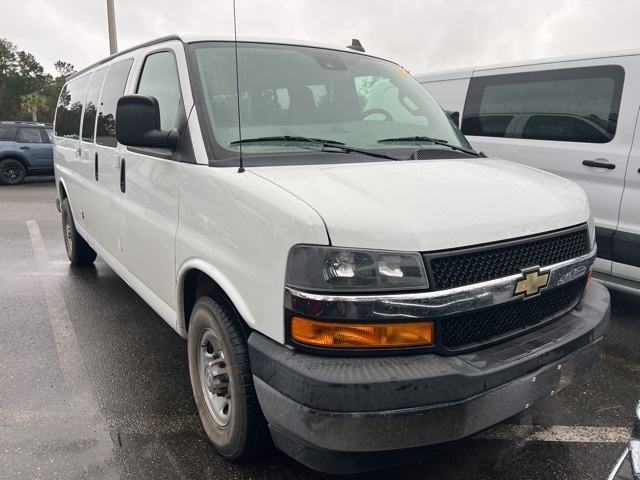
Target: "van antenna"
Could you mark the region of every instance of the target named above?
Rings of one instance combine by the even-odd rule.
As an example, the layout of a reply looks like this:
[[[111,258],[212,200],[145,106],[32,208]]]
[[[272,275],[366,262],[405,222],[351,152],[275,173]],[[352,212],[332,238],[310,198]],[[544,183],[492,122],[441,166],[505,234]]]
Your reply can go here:
[[[243,166],[242,142],[241,123],[241,117],[239,79],[238,54],[237,38],[236,17],[236,11],[235,0],[233,0],[234,35],[235,60],[236,74],[237,105],[238,119],[238,129],[239,139],[238,143],[239,149],[239,166],[238,173],[243,173],[245,170]]]

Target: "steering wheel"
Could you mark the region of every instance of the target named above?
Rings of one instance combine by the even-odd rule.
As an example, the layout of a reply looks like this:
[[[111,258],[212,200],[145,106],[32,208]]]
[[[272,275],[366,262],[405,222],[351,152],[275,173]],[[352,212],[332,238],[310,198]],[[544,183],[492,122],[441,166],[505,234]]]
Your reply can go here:
[[[381,114],[385,116],[384,121],[393,121],[393,117],[391,115],[387,110],[380,108],[373,108],[362,112],[361,116],[362,120],[369,116],[375,114]]]

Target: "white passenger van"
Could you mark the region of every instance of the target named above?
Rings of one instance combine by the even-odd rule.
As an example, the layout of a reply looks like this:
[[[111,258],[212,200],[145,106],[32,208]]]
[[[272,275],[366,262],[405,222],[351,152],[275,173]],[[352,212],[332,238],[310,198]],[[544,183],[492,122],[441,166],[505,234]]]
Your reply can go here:
[[[168,37],[119,53],[70,77],[61,91],[55,122],[55,174],[65,242],[70,262],[76,266],[90,265],[99,254],[187,342],[191,382],[205,432],[222,456],[246,460],[271,444],[312,468],[330,472],[355,472],[407,462],[432,445],[468,436],[507,418],[561,389],[592,366],[609,321],[609,296],[602,284],[588,282],[596,252],[594,228],[584,191],[570,181],[520,165],[479,156],[420,85],[398,65],[357,51],[302,43]],[[384,101],[371,97],[385,87]]]
[[[598,253],[595,269],[597,277],[611,288],[640,293],[640,130],[638,123],[640,104],[640,51],[522,62],[415,76],[445,110],[462,113],[461,129],[473,146],[491,156],[503,158],[546,170],[574,181],[585,189],[595,218]]]

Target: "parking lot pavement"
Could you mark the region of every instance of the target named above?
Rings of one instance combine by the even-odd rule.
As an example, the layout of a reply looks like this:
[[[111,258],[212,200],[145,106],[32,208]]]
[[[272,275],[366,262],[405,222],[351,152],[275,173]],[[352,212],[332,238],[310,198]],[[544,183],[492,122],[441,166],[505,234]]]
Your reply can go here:
[[[0,263],[0,478],[177,478],[258,479],[287,478],[323,479],[331,476],[313,472],[277,451],[256,462],[234,464],[221,459],[208,443],[199,423],[189,383],[185,342],[146,305],[99,257],[93,268],[75,269],[67,263],[52,181],[34,180],[17,187],[0,187],[0,229],[4,255]],[[448,450],[415,464],[349,478],[384,479],[422,478],[427,479],[568,479],[603,478],[626,443],[635,406],[640,397],[640,298],[612,293],[612,321],[599,362],[587,377],[517,416],[474,437],[453,444]]]

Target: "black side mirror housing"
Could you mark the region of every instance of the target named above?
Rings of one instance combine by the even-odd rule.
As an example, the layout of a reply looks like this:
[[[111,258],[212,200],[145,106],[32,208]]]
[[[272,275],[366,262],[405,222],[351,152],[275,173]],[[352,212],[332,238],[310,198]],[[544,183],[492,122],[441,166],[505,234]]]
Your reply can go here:
[[[457,111],[449,111],[445,110],[445,112],[458,128],[460,128],[460,113]]]
[[[164,131],[160,129],[160,111],[158,102],[155,97],[135,94],[136,95],[125,95],[118,100],[116,112],[116,139],[123,145],[135,147],[162,148],[175,149],[180,135],[177,130]]]

